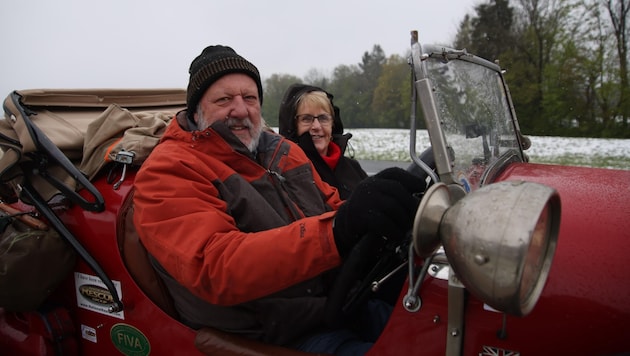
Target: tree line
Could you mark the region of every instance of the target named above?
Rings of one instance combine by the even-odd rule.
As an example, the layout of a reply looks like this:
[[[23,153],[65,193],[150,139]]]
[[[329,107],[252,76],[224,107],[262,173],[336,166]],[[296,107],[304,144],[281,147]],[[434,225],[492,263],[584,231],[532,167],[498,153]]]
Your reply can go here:
[[[466,50],[481,57],[498,62],[506,71],[505,76],[511,92],[521,129],[525,134],[546,136],[630,138],[630,95],[628,71],[628,15],[630,0],[489,0],[475,6],[473,13],[465,16],[461,21],[453,43],[444,45]],[[333,94],[335,104],[340,107],[345,128],[408,128],[411,108],[411,71],[407,59],[409,54],[387,56],[377,43],[371,50],[363,53],[360,63],[335,67],[330,76],[313,69],[303,78],[286,74],[274,74],[264,80],[265,98],[262,111],[267,123],[276,127],[279,106],[286,88],[294,83],[299,82],[320,86]]]

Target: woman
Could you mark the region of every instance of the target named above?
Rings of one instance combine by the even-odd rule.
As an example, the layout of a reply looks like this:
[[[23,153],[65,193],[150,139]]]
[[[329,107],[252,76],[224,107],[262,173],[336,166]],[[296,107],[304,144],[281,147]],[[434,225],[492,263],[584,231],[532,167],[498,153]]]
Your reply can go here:
[[[338,107],[333,105],[333,95],[318,87],[301,84],[293,84],[286,91],[279,110],[279,130],[280,134],[297,143],[305,152],[312,162],[318,173],[325,182],[337,188],[342,199],[347,199],[357,184],[367,176],[366,172],[362,169],[358,161],[345,155],[347,144],[352,135],[348,133],[344,134]]]

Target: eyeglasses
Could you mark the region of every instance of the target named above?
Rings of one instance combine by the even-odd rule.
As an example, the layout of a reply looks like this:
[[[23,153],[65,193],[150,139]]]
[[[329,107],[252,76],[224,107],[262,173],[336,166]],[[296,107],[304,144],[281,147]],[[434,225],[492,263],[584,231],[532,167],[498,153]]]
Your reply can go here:
[[[315,116],[308,114],[304,114],[300,115],[297,115],[296,117],[298,121],[302,124],[308,124],[308,125],[312,124],[315,119],[317,119],[320,124],[323,125],[328,125],[332,123],[332,116],[328,114],[323,114],[316,116]]]

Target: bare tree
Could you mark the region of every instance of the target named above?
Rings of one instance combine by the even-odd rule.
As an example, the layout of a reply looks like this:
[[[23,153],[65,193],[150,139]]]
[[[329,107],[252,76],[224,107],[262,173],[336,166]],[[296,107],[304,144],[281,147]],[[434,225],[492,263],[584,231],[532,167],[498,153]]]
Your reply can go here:
[[[630,92],[628,86],[628,28],[627,24],[628,18],[628,13],[630,9],[630,0],[607,0],[606,7],[610,16],[613,32],[616,42],[617,52],[619,64],[620,94],[619,111],[618,116],[622,121],[624,128],[628,128],[630,112]]]
[[[544,109],[546,82],[545,72],[554,59],[554,53],[562,43],[570,42],[566,39],[571,37],[575,29],[570,15],[575,5],[575,1],[567,0],[518,0],[515,9],[516,13],[514,25],[515,31],[515,43],[517,47],[515,53],[517,60],[524,63],[524,70],[519,74],[524,81],[526,77],[525,91],[527,92],[525,105],[529,122],[524,123],[532,130],[542,134],[548,129],[550,124]]]

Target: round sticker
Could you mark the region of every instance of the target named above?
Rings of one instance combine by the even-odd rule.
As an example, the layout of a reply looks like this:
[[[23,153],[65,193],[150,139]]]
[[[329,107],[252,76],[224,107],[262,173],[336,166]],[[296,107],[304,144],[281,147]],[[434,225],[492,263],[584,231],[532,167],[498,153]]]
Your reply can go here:
[[[113,325],[110,331],[110,336],[115,347],[123,354],[129,356],[147,356],[150,352],[150,344],[147,338],[140,330],[130,325],[122,323]]]
[[[471,187],[469,182],[466,176],[463,172],[458,172],[457,177],[457,178],[462,185],[467,194],[468,193],[471,191]]]

